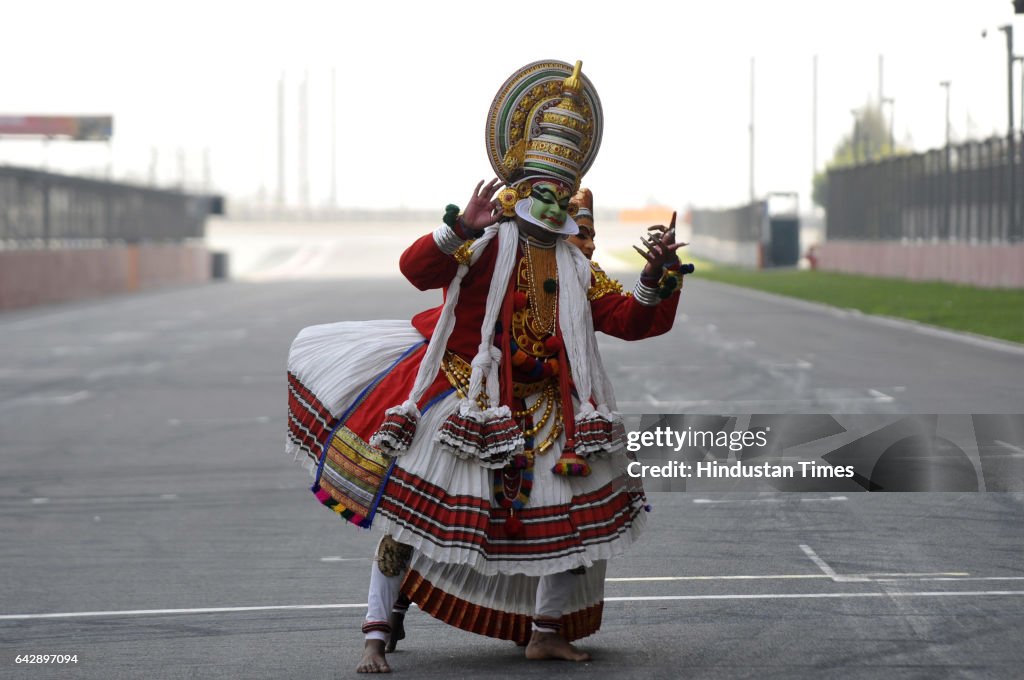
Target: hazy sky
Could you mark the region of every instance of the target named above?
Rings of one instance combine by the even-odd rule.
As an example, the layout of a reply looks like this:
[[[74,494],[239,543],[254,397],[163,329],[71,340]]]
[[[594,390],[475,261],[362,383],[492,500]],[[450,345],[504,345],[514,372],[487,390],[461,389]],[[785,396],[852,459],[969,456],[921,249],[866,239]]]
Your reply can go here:
[[[538,59],[582,60],[604,106],[606,126],[601,152],[585,181],[601,206],[637,206],[653,201],[673,205],[723,206],[745,202],[748,192],[750,58],[755,56],[755,191],[801,191],[806,206],[812,167],[812,57],[818,55],[818,165],[823,167],[840,137],[852,128],[852,110],[878,94],[879,54],[884,55],[884,94],[894,98],[896,139],[921,150],[944,144],[945,100],[940,80],[951,80],[951,122],[955,138],[1006,133],[1006,44],[997,26],[1014,23],[1019,53],[1024,53],[1024,22],[1013,17],[1011,0],[774,1],[530,3],[434,2],[197,2],[149,3],[91,0],[87,2],[18,2],[5,6],[0,56],[6,68],[0,114],[113,113],[116,136],[109,154],[104,144],[0,140],[0,162],[84,171],[104,168],[112,156],[114,176],[147,179],[155,148],[159,181],[176,183],[182,158],[190,181],[202,181],[204,148],[208,150],[214,187],[235,197],[275,196],[277,184],[277,88],[282,74],[286,77],[287,196],[297,202],[297,117],[299,83],[308,72],[310,92],[310,197],[318,205],[330,196],[330,87],[332,67],[337,72],[338,202],[343,206],[442,208],[448,201],[463,204],[476,180],[492,175],[482,140],[486,110],[498,86],[519,66]]]

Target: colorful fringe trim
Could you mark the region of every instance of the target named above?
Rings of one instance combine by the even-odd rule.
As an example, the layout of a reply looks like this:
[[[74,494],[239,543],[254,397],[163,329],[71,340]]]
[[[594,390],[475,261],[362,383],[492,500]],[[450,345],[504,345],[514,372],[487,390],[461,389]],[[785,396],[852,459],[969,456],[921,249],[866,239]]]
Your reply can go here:
[[[520,429],[513,419],[509,408],[505,406],[478,411],[463,406],[447,418],[435,436],[435,440],[441,449],[447,451],[461,459],[474,459],[486,468],[501,468],[508,464],[516,454],[523,451],[525,442]]]
[[[580,457],[588,458],[593,455],[610,454],[622,448],[624,444],[625,434],[624,427],[620,419],[614,416],[609,417],[595,410],[589,413],[577,416],[575,424],[575,433],[576,451]]]
[[[328,491],[318,485],[314,485],[311,489],[318,501],[326,507],[345,519],[354,524],[363,528],[369,528],[370,523],[366,517],[346,507],[330,496]]]
[[[415,435],[418,422],[419,415],[414,405],[405,404],[385,410],[385,420],[369,439],[369,443],[389,455],[398,455],[408,450]]]
[[[311,490],[319,502],[346,520],[363,528],[369,528],[378,506],[384,486],[395,463],[395,458],[370,445],[345,426],[340,426],[334,433],[321,455],[316,478]]]

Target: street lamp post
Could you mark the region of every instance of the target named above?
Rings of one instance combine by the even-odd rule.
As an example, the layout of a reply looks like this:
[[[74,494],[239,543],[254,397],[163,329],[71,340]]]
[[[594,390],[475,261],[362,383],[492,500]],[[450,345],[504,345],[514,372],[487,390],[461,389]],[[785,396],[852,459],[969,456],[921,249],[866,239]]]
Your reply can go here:
[[[946,96],[945,119],[945,142],[944,165],[944,197],[945,207],[943,219],[943,237],[949,240],[951,228],[951,160],[950,137],[949,104],[950,106],[950,87],[951,81],[947,80],[938,84],[945,89]]]
[[[945,113],[945,145],[947,149],[947,156],[950,143],[950,89],[951,81],[948,80],[939,82],[939,85],[945,89],[946,100]]]
[[[860,162],[859,153],[860,140],[859,137],[860,127],[858,113],[859,115],[858,109],[852,109],[850,112],[853,117],[854,123],[852,141],[852,153],[854,164],[856,164]]]
[[[1009,178],[1010,182],[1009,193],[1010,222],[1008,235],[1011,240],[1017,240],[1022,236],[1018,232],[1016,202],[1016,177],[1015,140],[1013,108],[1013,64],[1014,60],[1013,47],[1013,25],[1006,25],[999,28],[1006,34],[1007,56],[1008,92],[1008,148]]]
[[[894,155],[895,151],[894,138],[894,118],[895,100],[891,97],[884,97],[881,101],[882,104],[888,104],[890,108],[889,133],[889,155]]]

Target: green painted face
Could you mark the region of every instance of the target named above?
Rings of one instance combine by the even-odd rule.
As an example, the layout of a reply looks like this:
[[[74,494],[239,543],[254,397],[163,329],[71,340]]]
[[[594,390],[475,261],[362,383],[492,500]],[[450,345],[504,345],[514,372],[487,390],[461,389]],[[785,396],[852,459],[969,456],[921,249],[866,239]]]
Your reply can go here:
[[[571,197],[571,192],[569,188],[554,181],[543,181],[533,185],[531,193],[533,199],[529,214],[541,223],[554,230],[561,229],[565,224],[569,202]]]

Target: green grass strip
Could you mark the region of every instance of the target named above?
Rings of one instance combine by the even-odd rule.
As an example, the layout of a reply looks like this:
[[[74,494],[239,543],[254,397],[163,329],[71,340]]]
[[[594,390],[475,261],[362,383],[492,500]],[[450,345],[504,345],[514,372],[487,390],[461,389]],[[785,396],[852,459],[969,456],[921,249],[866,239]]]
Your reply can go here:
[[[986,289],[939,282],[920,282],[818,271],[785,269],[775,270],[754,270],[701,261],[683,253],[682,260],[696,264],[695,277],[860,311],[869,314],[903,318],[954,330],[970,332],[1024,344],[1024,289]],[[634,250],[615,252],[615,257],[633,262],[639,269],[644,263]]]

